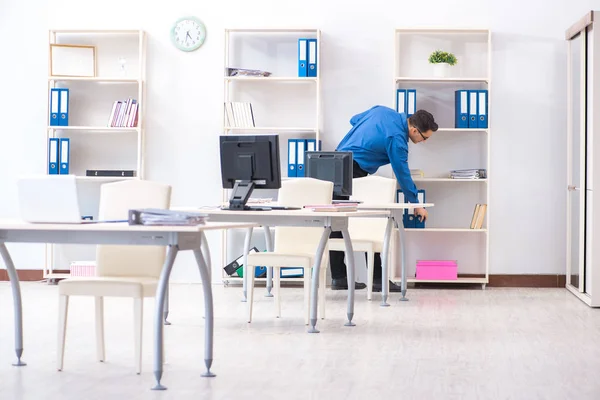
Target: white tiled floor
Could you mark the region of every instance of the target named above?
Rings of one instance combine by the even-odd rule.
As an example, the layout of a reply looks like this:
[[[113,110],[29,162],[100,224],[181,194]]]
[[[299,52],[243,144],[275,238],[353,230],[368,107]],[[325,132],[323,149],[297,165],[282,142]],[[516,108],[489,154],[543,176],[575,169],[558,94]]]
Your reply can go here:
[[[245,322],[245,303],[240,302],[241,288],[215,286],[215,379],[203,378],[203,307],[201,285],[171,285],[171,326],[165,327],[167,358],[163,382],[169,389],[165,392],[152,392],[152,330],[153,300],[146,300],[144,328],[144,370],[139,376],[134,373],[132,302],[125,299],[107,299],[105,304],[107,363],[95,362],[93,299],[73,298],[71,302],[64,372],[57,372],[56,363],[57,287],[39,283],[22,284],[25,316],[25,368],[14,368],[12,296],[7,282],[1,282],[0,290],[0,399],[128,399],[366,399],[370,397],[400,399],[600,399],[600,310],[590,309],[563,289],[411,290],[409,303],[400,303],[396,294],[391,299],[392,308],[379,308],[379,295],[371,302],[366,301],[364,291],[357,291],[355,328],[344,327],[345,293],[327,290],[327,320],[319,321],[320,335],[307,334],[302,315],[302,288],[284,288],[282,320],[275,320],[273,300],[263,297],[264,289],[259,287],[252,325]]]

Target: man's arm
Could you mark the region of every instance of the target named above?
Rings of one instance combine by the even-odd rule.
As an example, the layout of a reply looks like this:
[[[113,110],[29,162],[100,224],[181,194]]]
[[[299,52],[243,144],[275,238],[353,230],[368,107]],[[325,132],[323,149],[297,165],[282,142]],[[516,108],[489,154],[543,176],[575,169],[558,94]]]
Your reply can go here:
[[[413,181],[408,164],[408,151],[407,144],[403,145],[398,139],[390,138],[388,141],[388,146],[387,151],[391,166],[403,192],[407,202],[412,203],[418,203],[418,191],[416,186]]]

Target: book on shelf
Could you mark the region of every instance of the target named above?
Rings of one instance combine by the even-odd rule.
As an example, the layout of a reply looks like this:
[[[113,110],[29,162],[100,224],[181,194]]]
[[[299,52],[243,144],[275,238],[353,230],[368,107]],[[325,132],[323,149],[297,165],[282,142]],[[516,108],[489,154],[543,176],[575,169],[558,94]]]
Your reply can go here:
[[[115,101],[113,104],[111,113],[108,122],[108,127],[137,127],[138,121],[138,115],[139,103],[134,99],[130,98],[123,101]]]
[[[252,104],[248,102],[227,102],[223,105],[225,106],[226,122],[228,127],[239,127],[244,128],[255,127],[254,115],[253,114]]]
[[[110,177],[136,177],[136,170],[91,170],[87,169],[86,172],[86,176]]]
[[[487,208],[487,204],[476,204],[472,218],[472,220],[470,225],[470,229],[482,229],[485,215]]]
[[[451,179],[483,179],[487,178],[487,174],[486,169],[463,169],[459,170],[452,170],[449,175]]]

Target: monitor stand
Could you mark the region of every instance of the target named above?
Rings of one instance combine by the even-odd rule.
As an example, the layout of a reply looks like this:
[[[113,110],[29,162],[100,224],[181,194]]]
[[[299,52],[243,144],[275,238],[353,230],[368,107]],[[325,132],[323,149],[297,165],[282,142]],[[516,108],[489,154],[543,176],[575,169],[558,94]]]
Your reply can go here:
[[[238,211],[247,210],[251,209],[246,204],[249,199],[251,194],[255,187],[255,182],[248,180],[243,180],[235,183],[229,202],[228,210],[236,210]]]

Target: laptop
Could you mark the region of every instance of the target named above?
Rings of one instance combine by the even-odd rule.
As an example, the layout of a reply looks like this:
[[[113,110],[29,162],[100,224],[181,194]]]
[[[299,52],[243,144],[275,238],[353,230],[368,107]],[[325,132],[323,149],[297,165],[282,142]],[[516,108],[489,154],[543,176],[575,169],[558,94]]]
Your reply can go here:
[[[27,222],[34,223],[64,223],[77,224],[107,222],[127,222],[127,220],[119,221],[99,221],[83,220],[80,210],[75,175],[36,175],[34,176],[22,177],[17,181],[18,189],[18,196],[21,219]]]

